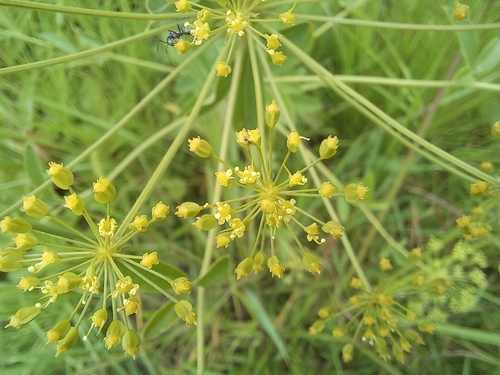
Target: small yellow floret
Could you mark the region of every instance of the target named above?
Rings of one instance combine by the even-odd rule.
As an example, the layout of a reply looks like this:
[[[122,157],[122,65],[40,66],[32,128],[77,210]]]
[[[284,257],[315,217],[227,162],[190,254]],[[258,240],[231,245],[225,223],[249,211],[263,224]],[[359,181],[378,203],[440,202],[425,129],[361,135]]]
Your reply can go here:
[[[157,252],[153,252],[151,253],[147,253],[143,254],[143,257],[140,263],[141,265],[146,267],[148,268],[152,268],[152,266],[158,264],[159,262],[158,256]]]
[[[379,263],[380,269],[384,272],[393,268],[389,259],[387,258],[382,258]]]
[[[272,50],[268,50],[269,55],[270,54],[273,64],[278,66],[282,66],[285,61],[286,61],[287,57],[288,56],[284,55],[282,51],[278,51],[278,52]]]
[[[175,2],[174,1],[175,8],[176,6],[176,11],[181,12],[189,12],[187,11],[191,10],[191,4],[186,0],[179,0]]]
[[[215,66],[217,76],[222,77],[226,77],[230,74],[232,70],[231,66],[228,65],[227,62],[223,61],[219,61]]]
[[[294,24],[296,20],[296,15],[292,13],[292,9],[291,9],[286,12],[279,15],[279,19],[285,24]]]

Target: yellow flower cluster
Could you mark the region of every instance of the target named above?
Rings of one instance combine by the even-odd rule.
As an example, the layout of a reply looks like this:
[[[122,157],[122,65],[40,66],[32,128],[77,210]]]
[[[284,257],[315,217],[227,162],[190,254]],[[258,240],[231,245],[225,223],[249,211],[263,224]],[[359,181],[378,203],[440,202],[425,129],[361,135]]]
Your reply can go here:
[[[174,3],[176,11],[183,13],[187,16],[192,15],[197,17],[193,22],[185,22],[179,33],[171,33],[169,43],[180,53],[187,53],[191,45],[198,46],[215,34],[225,33],[226,43],[234,44],[238,38],[248,35],[256,40],[265,41],[266,45],[262,45],[266,50],[274,64],[280,66],[286,61],[287,57],[283,52],[278,50],[281,45],[279,41],[280,34],[265,34],[255,27],[265,21],[274,21],[279,24],[292,25],[296,22],[296,16],[293,12],[295,5],[291,8],[277,17],[275,13],[270,12],[269,6],[263,6],[262,0],[254,0],[241,2],[229,0],[216,1],[220,7],[212,8],[206,5],[202,6],[196,3],[185,0],[179,0]],[[230,61],[233,47],[225,58],[217,63],[216,72],[218,76],[227,77],[231,72]],[[192,38],[190,41],[181,38],[185,33],[190,34]]]
[[[317,257],[306,250],[292,229],[293,224],[299,226],[303,231],[308,242],[314,242],[319,245],[327,240],[320,236],[320,230],[336,239],[343,235],[344,229],[338,221],[323,221],[315,217],[306,210],[297,206],[297,197],[328,198],[342,195],[351,203],[365,198],[367,189],[359,184],[348,185],[344,194],[334,194],[335,187],[328,181],[323,182],[321,186],[314,188],[302,187],[308,184],[307,171],[318,163],[335,155],[338,147],[338,138],[330,136],[321,143],[317,160],[297,171],[290,171],[287,165],[289,158],[298,151],[301,142],[307,139],[294,130],[288,134],[286,142],[287,152],[275,174],[273,170],[273,130],[279,118],[279,108],[274,101],[266,107],[266,123],[269,129],[268,140],[269,144],[264,147],[261,143],[262,138],[260,129],[243,129],[235,133],[236,141],[248,156],[249,162],[242,167],[231,165],[214,154],[212,148],[206,140],[196,137],[188,141],[190,151],[203,158],[213,157],[225,165],[225,169],[215,172],[217,184],[227,189],[233,188],[249,190],[249,194],[243,197],[201,206],[193,202],[185,202],[178,206],[175,214],[182,218],[198,216],[194,224],[199,230],[210,230],[218,226],[222,227],[215,239],[217,248],[227,248],[232,241],[243,237],[252,223],[257,221],[258,233],[251,255],[240,262],[234,271],[238,279],[247,276],[252,270],[256,273],[260,271],[266,263],[272,276],[282,277],[285,270],[274,251],[274,242],[278,228],[286,227],[290,232],[302,254],[303,264],[308,271],[314,274],[319,274],[321,270],[320,263]],[[271,254],[267,260],[265,237],[265,232],[269,233]],[[306,225],[297,219],[298,214],[313,222]],[[209,214],[197,215],[203,210],[212,210]]]
[[[354,358],[354,343],[358,338],[372,346],[382,359],[387,360],[392,356],[400,362],[404,362],[406,353],[410,353],[413,345],[424,345],[421,333],[433,334],[436,328],[435,323],[446,322],[448,315],[447,311],[454,313],[466,312],[474,307],[479,290],[486,286],[486,277],[482,269],[488,266],[484,254],[462,241],[456,243],[451,252],[446,254],[444,244],[436,238],[430,238],[424,254],[421,248],[414,248],[408,255],[408,265],[393,273],[390,259],[382,258],[379,263],[381,274],[380,280],[374,291],[367,290],[359,278],[353,277],[349,286],[358,292],[350,297],[349,301],[337,308],[329,307],[318,310],[319,319],[309,329],[310,334],[318,334],[330,325],[332,334],[337,340],[353,334],[349,343],[344,346],[342,352],[344,361],[349,362]]]
[[[169,283],[176,294],[191,292],[191,282],[185,277],[169,278],[150,269],[160,261],[156,252],[136,256],[124,252],[125,247],[130,249],[130,240],[138,234],[147,231],[149,226],[165,219],[169,213],[169,206],[160,201],[151,209],[151,216],[138,215],[120,230],[119,222],[111,216],[111,203],[116,195],[116,189],[109,179],[101,177],[93,184],[94,201],[104,205],[106,214],[97,223],[86,209],[84,201],[73,189],[74,178],[72,172],[61,164],[49,163],[48,173],[56,186],[69,192],[65,197],[64,207],[87,222],[92,236],[87,235],[60,218],[51,214],[45,202],[37,196],[22,197],[22,210],[30,218],[48,218],[60,227],[52,233],[39,230],[23,218],[4,217],[0,222],[0,231],[12,235],[12,244],[0,250],[0,271],[11,272],[27,269],[30,275],[21,278],[17,286],[22,292],[40,292],[42,301],[32,306],[23,307],[10,317],[9,327],[19,328],[35,318],[50,305],[56,303],[60,295],[78,290],[78,300],[74,310],[70,316],[54,325],[47,333],[47,342],[56,345],[56,356],[71,349],[78,342],[78,331],[85,328],[84,318],[88,311],[95,309],[90,318],[92,323],[84,337],[85,341],[95,326],[98,334],[108,324],[104,341],[107,350],[121,342],[126,355],[135,357],[139,349],[140,336],[133,328],[129,316],[136,313],[140,305],[139,286],[130,276],[142,275],[139,280],[148,283],[148,275],[154,275]],[[179,301],[168,292],[160,291],[183,306],[180,317],[188,323],[196,323],[196,316],[191,308],[189,314],[184,314],[191,304],[187,301]],[[54,267],[54,273],[45,273]]]

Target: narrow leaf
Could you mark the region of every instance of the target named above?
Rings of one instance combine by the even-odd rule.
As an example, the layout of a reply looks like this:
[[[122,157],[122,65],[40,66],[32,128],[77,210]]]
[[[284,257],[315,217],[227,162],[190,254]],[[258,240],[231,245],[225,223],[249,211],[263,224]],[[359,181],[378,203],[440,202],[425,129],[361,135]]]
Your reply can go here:
[[[227,279],[228,270],[229,264],[229,256],[225,256],[220,258],[213,263],[205,274],[200,278],[195,281],[194,284],[199,287],[207,287],[215,285]]]

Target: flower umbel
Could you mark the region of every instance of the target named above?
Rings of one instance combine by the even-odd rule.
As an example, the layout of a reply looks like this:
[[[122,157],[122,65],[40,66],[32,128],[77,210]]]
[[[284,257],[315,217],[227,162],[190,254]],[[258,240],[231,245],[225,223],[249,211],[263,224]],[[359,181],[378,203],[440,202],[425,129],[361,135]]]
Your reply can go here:
[[[242,167],[231,165],[214,154],[208,142],[198,137],[192,139],[189,144],[191,150],[193,144],[205,144],[211,155],[225,165],[225,170],[215,172],[217,184],[227,189],[246,189],[249,193],[242,197],[201,206],[187,201],[179,206],[177,215],[184,218],[189,217],[186,210],[188,206],[196,207],[196,216],[200,210],[211,210],[215,213],[200,216],[194,224],[201,229],[201,218],[210,217],[210,222],[221,227],[216,239],[216,246],[226,248],[235,240],[244,237],[251,224],[256,222],[259,227],[251,254],[239,263],[235,270],[236,277],[239,279],[248,275],[253,268],[256,273],[262,270],[265,263],[265,255],[267,247],[271,249],[267,263],[271,276],[281,278],[285,270],[274,251],[274,243],[279,228],[284,227],[290,231],[301,253],[305,269],[313,274],[320,274],[321,270],[320,260],[305,248],[293,230],[293,226],[298,226],[307,241],[320,245],[327,240],[320,235],[320,229],[334,238],[340,238],[343,234],[344,228],[336,221],[324,222],[297,205],[297,197],[322,198],[339,197],[343,194],[334,194],[334,186],[326,180],[319,188],[306,187],[309,183],[307,176],[308,170],[327,157],[319,155],[312,163],[293,173],[287,166],[290,156],[298,151],[301,143],[309,140],[295,131],[289,133],[286,140],[287,151],[277,171],[273,171],[273,130],[279,118],[279,108],[274,100],[266,108],[266,121],[269,132],[267,145],[261,144],[262,136],[259,129],[248,130],[244,128],[236,133],[236,141],[249,157],[248,163]],[[337,149],[338,138],[329,136],[326,140],[335,140],[331,147]],[[270,234],[270,247],[266,245],[266,232]],[[308,220],[306,224],[299,220],[299,216]],[[199,157],[205,157],[209,153],[204,153]],[[213,229],[212,224],[207,229]]]
[[[381,279],[373,291],[366,290],[359,278],[352,278],[350,285],[356,292],[346,303],[339,305],[337,300],[330,309],[333,313],[325,314],[326,307],[317,313],[325,322],[334,321],[333,337],[340,339],[351,333],[351,343],[343,347],[343,358],[346,363],[353,359],[353,342],[359,339],[368,343],[382,359],[387,360],[391,358],[390,350],[397,361],[404,362],[406,353],[410,353],[413,345],[424,345],[422,334],[434,334],[436,323],[446,322],[449,313],[460,313],[468,311],[474,307],[479,290],[486,287],[486,277],[482,269],[487,266],[485,255],[462,241],[457,242],[451,252],[445,252],[443,243],[432,237],[425,249],[415,248],[410,252],[407,266],[393,273],[392,266],[388,258],[380,259]],[[313,326],[317,328],[320,324],[316,321]]]
[[[72,220],[64,220],[51,214],[45,202],[36,196],[23,197],[22,211],[34,218],[47,218],[53,223],[64,228],[71,236],[63,237],[59,228],[53,233],[38,230],[24,219],[7,217],[0,221],[0,230],[13,236],[11,246],[0,250],[0,272],[14,272],[25,268],[34,275],[22,277],[17,287],[25,292],[41,293],[41,301],[32,306],[23,307],[12,316],[6,327],[20,328],[34,319],[52,304],[56,303],[60,295],[77,291],[77,300],[73,313],[47,332],[47,341],[56,345],[56,356],[64,353],[77,344],[79,332],[86,316],[91,319],[90,329],[83,339],[87,340],[91,330],[96,326],[98,335],[108,321],[108,310],[113,316],[107,332],[104,345],[109,349],[121,341],[126,355],[135,357],[139,349],[140,339],[138,333],[131,328],[132,321],[127,317],[136,313],[140,305],[139,286],[133,279],[140,269],[144,282],[154,285],[147,277],[148,273],[154,274],[172,285],[175,293],[190,293],[192,283],[185,277],[170,278],[150,269],[159,263],[157,252],[134,255],[125,250],[130,248],[130,240],[150,227],[165,219],[169,212],[169,207],[162,202],[157,203],[151,210],[151,217],[138,215],[120,231],[120,222],[111,216],[111,201],[116,197],[116,189],[109,179],[101,177],[93,184],[94,200],[103,205],[105,214],[97,223],[87,211],[83,200],[73,189],[74,178],[71,171],[56,163],[49,163],[48,173],[59,188],[69,191],[64,204],[74,215],[83,217],[91,232],[90,236],[69,224]],[[175,302],[179,302],[175,295],[166,291],[161,292]],[[55,263],[59,267],[49,274]]]

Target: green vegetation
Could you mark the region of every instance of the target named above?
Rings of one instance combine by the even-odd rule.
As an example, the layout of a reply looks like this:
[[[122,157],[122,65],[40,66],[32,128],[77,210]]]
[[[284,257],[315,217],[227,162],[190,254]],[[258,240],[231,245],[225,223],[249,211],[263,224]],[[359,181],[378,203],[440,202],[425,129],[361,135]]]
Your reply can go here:
[[[2,374],[500,374],[499,181],[497,178],[500,126],[500,2],[477,0],[467,2],[471,14],[451,1],[0,1],[0,371]],[[210,34],[199,23],[203,7],[211,8]],[[74,192],[85,202],[85,213],[63,199]],[[120,342],[116,348],[109,327],[112,319]],[[48,162],[64,163],[64,172]]]

